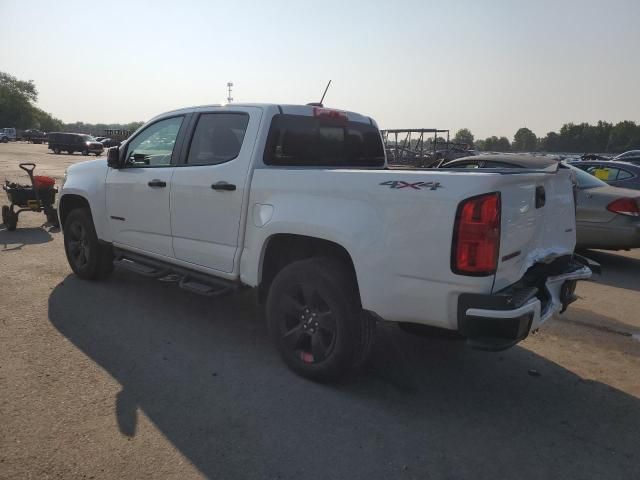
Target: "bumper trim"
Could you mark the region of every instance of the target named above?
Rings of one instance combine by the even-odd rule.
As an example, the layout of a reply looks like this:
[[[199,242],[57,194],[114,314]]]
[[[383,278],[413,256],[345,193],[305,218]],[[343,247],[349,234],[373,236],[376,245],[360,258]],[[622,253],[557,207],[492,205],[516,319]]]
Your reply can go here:
[[[473,348],[495,351],[509,348],[527,337],[531,331],[535,331],[554,314],[561,313],[575,298],[573,291],[577,281],[589,278],[592,272],[585,264],[573,265],[563,271],[556,268],[536,278],[536,287],[523,285],[522,282],[495,294],[484,295],[480,294],[461,294],[458,299],[458,330]]]
[[[502,319],[509,318],[519,317],[526,314],[533,314],[536,316],[540,316],[541,304],[539,300],[536,298],[531,300],[521,307],[511,310],[493,310],[474,308],[469,308],[465,313],[466,316]]]

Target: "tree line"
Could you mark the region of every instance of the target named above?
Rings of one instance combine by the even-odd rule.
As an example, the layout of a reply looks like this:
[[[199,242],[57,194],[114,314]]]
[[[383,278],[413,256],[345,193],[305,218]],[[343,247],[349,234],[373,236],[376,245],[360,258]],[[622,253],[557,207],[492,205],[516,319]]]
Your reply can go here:
[[[499,137],[494,136],[476,140],[470,130],[465,128],[459,130],[454,137],[453,142],[467,144],[479,150],[485,151],[508,152],[550,152],[559,153],[564,152],[617,153],[640,148],[640,124],[627,120],[615,124],[604,121],[599,121],[594,125],[587,123],[568,123],[563,125],[558,132],[549,132],[543,137],[538,137],[529,128],[523,127],[517,130],[512,141],[503,136]]]
[[[65,124],[64,122],[34,105],[39,94],[33,80],[24,81],[4,72],[0,72],[0,128],[11,127],[21,130],[30,129],[36,129],[46,132],[61,131],[102,135],[105,129],[136,130],[144,122],[132,122],[125,124],[93,124],[78,122]]]

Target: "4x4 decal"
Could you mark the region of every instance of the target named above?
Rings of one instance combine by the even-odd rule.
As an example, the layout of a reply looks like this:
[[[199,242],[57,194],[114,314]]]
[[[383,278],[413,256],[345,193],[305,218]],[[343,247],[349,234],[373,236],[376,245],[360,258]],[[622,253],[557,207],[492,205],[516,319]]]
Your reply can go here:
[[[435,190],[439,188],[443,188],[443,186],[438,182],[431,181],[427,182],[415,182],[411,183],[403,181],[395,181],[391,180],[383,182],[378,185],[384,186],[388,186],[392,189],[400,189],[407,188],[412,189],[419,190],[427,188],[431,190]]]

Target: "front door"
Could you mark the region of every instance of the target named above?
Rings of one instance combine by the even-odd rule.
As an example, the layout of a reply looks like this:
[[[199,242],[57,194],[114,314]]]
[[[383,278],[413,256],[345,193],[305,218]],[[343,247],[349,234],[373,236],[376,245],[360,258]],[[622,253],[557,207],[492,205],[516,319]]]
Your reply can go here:
[[[198,115],[184,164],[177,166],[172,180],[171,199],[171,226],[173,238],[173,246],[176,258],[197,265],[225,272],[232,272],[238,244],[243,203],[252,154],[257,135],[261,113],[260,109],[248,107],[209,108]]]
[[[174,173],[174,157],[177,157],[179,150],[176,146],[186,122],[184,115],[164,119],[149,125],[126,144],[122,153],[124,160],[123,169],[109,169],[106,182],[106,196],[107,212],[114,245],[133,248],[145,253],[151,253],[173,258],[170,217],[170,196],[172,177]]]

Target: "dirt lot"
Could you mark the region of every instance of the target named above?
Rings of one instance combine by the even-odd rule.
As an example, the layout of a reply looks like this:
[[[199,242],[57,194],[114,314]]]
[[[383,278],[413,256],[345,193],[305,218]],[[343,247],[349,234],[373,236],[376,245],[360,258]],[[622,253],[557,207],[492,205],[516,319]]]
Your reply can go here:
[[[389,324],[380,328],[371,365],[361,377],[341,386],[322,386],[300,379],[285,368],[267,339],[263,315],[249,293],[214,300],[196,296],[166,284],[118,271],[105,283],[88,283],[75,278],[66,264],[60,232],[43,227],[44,215],[28,213],[21,218],[16,233],[0,229],[0,478],[245,478],[268,479],[390,478],[425,479],[568,478],[639,479],[640,471],[640,253],[589,253],[603,265],[603,276],[578,287],[580,298],[564,316],[511,350],[495,354],[469,350],[457,341],[412,336]],[[0,144],[0,177],[18,178],[18,161],[37,161],[37,172],[62,177],[65,167],[86,157],[48,154],[44,145]]]

